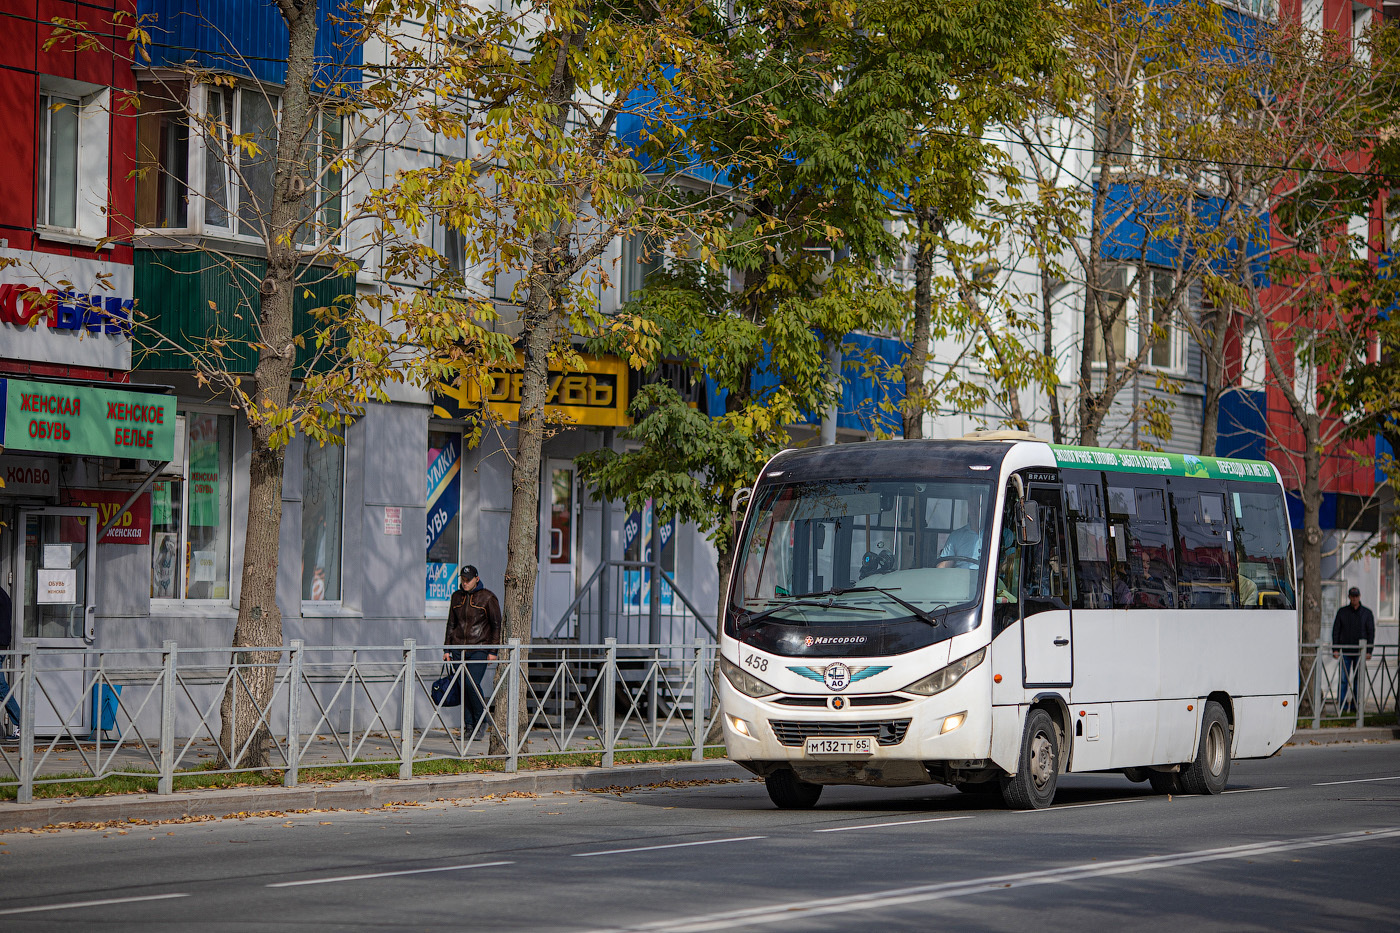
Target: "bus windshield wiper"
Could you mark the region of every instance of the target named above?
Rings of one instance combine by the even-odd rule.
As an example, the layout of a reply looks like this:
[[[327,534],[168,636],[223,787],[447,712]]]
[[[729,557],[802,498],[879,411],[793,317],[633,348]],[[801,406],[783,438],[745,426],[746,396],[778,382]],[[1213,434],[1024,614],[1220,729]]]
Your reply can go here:
[[[869,585],[841,588],[836,588],[820,593],[808,595],[835,597],[851,593],[878,592],[913,613],[919,620],[936,627],[940,624],[933,614],[898,596],[893,592],[893,588],[886,588]]]
[[[834,592],[827,594],[816,594],[820,596],[828,596],[824,600],[804,597],[796,599],[768,609],[749,615],[739,622],[740,627],[746,627],[783,610],[799,607],[836,608],[853,611],[880,612],[881,610],[872,607],[840,605],[835,598],[839,593]],[[808,624],[803,620],[792,620],[800,624]]]

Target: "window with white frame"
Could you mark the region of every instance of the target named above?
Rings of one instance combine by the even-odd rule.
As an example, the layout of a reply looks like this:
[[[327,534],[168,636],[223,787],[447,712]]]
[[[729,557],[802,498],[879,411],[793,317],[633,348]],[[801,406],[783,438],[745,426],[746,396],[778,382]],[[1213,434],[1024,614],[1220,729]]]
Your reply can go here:
[[[109,88],[68,79],[41,76],[37,133],[36,183],[38,192],[35,221],[40,235],[75,236],[94,241],[107,235],[109,125]]]
[[[39,210],[38,224],[73,229],[77,228],[77,197],[78,175],[77,165],[79,146],[78,121],[79,102],[76,98],[57,94],[42,94],[40,100]]]
[[[1106,363],[1107,359],[1100,317],[1106,314],[1111,320],[1109,337],[1115,361],[1121,365],[1127,354],[1127,322],[1133,311],[1133,302],[1129,290],[1130,270],[1123,266],[1105,266],[1100,269],[1098,296],[1099,307],[1095,311],[1089,338],[1093,348],[1093,358],[1096,363]]]
[[[232,482],[233,478],[233,417],[226,415],[188,411],[182,413],[185,423],[185,466],[181,478],[161,480],[152,486],[152,545],[151,598],[157,599],[224,600],[230,599]]]
[[[1395,620],[1400,613],[1400,565],[1400,535],[1390,532],[1385,535],[1387,547],[1379,556],[1379,594],[1377,618],[1384,621]]]
[[[303,438],[302,557],[302,600],[307,601],[339,601],[342,597],[341,577],[344,503],[345,444],[329,441],[323,445],[310,438]]]
[[[1354,56],[1357,60],[1366,64],[1370,63],[1370,49],[1368,43],[1368,35],[1373,19],[1373,11],[1371,7],[1360,3],[1353,3],[1351,9],[1351,31],[1352,51]]]
[[[1161,370],[1178,371],[1184,369],[1185,355],[1185,333],[1178,320],[1182,305],[1180,295],[1176,294],[1178,285],[1175,275],[1168,271],[1154,270],[1149,277],[1150,296],[1152,312],[1152,345],[1149,358],[1150,366]]]
[[[261,239],[271,206],[281,101],[278,94],[261,86],[209,84],[196,87],[155,81],[140,84],[141,115],[138,119],[138,226],[146,229],[201,228],[208,233]],[[329,104],[319,112],[317,129],[302,176],[309,190],[301,218],[307,221],[297,236],[303,246],[337,236],[343,217],[342,174],[337,167],[343,152],[342,119]]]

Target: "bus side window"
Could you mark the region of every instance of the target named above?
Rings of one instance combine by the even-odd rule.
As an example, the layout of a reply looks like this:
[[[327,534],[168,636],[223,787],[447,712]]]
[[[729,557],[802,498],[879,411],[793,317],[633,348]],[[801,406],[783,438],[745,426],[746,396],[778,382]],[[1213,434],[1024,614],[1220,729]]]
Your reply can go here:
[[[1282,496],[1276,488],[1261,489],[1258,484],[1232,482],[1229,489],[1230,507],[1234,522],[1235,540],[1239,577],[1250,581],[1256,587],[1258,606],[1262,608],[1296,609],[1296,598],[1288,517]]]
[[[1065,486],[1071,509],[1070,525],[1075,557],[1075,577],[1074,608],[1087,609],[1111,608],[1113,595],[1109,551],[1109,538],[1103,503],[1102,487],[1095,483],[1071,483]]]
[[[1171,495],[1176,524],[1179,553],[1179,576],[1180,604],[1182,608],[1235,608],[1241,588],[1248,594],[1247,581],[1237,584],[1233,535],[1226,520],[1224,492],[1197,487],[1173,489]]]
[[[1177,601],[1177,579],[1174,542],[1166,507],[1165,490],[1157,486],[1140,485],[1125,487],[1109,485],[1109,509],[1115,525],[1111,533],[1115,538],[1114,606],[1118,608],[1175,608]]]

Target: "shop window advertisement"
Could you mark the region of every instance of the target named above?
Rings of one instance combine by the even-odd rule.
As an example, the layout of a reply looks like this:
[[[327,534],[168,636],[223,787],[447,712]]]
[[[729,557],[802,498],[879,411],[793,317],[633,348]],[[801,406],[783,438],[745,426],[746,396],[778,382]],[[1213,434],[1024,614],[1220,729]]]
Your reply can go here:
[[[460,483],[462,440],[460,433],[430,432],[426,480],[427,496],[426,547],[426,599],[429,612],[446,612],[452,594],[456,588],[460,554],[459,513],[461,492]]]
[[[652,499],[648,499],[642,509],[630,513],[624,527],[624,561],[652,563],[655,549],[659,549],[661,568],[674,578],[675,566],[675,518],[664,523],[656,524]],[[623,575],[623,613],[636,615],[648,613],[650,604],[652,580],[651,567],[625,569]],[[663,610],[670,610],[674,601],[674,593],[670,584],[661,580],[660,605]]]

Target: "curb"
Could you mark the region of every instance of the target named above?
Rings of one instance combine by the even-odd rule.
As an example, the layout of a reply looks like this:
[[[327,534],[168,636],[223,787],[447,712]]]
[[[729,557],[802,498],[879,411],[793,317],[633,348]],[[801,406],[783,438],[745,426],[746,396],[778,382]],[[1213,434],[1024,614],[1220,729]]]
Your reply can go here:
[[[422,802],[513,793],[549,793],[620,787],[635,787],[665,782],[746,779],[753,775],[730,761],[710,761],[599,768],[544,769],[526,772],[438,776],[405,780],[349,781],[284,788],[228,788],[186,791],[169,795],[125,794],[99,798],[71,798],[22,804],[0,804],[0,830],[39,828],[50,824],[131,820],[172,820],[190,816],[221,816],[242,812],[324,809],[352,810],[381,807],[396,802]]]
[[[1297,730],[1286,744],[1294,746],[1344,744],[1381,741],[1386,742],[1400,740],[1400,728],[1385,726],[1381,727],[1340,727]]]

